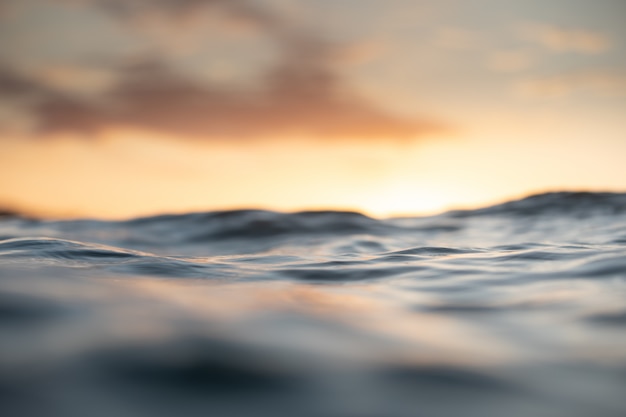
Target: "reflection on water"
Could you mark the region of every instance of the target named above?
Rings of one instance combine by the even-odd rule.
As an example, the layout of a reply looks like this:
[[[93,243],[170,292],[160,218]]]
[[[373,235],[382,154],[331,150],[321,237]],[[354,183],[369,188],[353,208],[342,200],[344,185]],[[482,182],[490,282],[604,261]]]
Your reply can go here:
[[[286,214],[262,211],[238,211],[154,217],[123,222],[76,221],[56,222],[7,217],[0,220],[0,383],[0,413],[9,416],[278,416],[620,416],[625,415],[626,355],[626,194],[556,193],[484,209],[423,218],[376,220],[353,213],[317,212]]]

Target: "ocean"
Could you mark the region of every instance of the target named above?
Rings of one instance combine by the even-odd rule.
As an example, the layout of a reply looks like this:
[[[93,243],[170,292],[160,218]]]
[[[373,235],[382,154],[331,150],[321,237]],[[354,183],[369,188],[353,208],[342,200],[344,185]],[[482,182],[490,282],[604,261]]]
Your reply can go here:
[[[167,215],[120,221],[78,220],[52,221],[5,215],[0,221],[0,415],[7,417],[54,416],[71,417],[197,416],[384,417],[491,416],[602,417],[626,415],[626,194],[561,192],[537,195],[478,210],[453,211],[429,217],[376,219],[352,212],[318,211],[283,213],[260,210],[243,210]]]

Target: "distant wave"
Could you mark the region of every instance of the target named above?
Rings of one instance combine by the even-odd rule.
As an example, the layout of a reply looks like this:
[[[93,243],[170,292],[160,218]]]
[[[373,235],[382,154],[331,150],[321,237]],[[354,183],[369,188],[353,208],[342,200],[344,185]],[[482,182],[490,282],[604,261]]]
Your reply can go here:
[[[526,198],[476,210],[456,211],[454,215],[474,216],[479,215],[520,215],[524,216],[545,215],[580,215],[587,216],[595,214],[616,215],[626,213],[626,193],[571,192],[553,192],[530,196]]]

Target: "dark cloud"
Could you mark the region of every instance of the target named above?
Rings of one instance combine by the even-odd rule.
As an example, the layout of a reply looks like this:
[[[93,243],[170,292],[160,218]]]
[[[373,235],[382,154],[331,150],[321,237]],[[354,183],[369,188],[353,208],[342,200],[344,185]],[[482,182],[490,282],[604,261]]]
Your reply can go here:
[[[143,13],[160,13],[175,22],[208,8],[219,8],[260,28],[274,39],[281,53],[278,62],[264,76],[254,91],[229,90],[219,85],[198,82],[175,70],[165,57],[154,57],[120,65],[110,64],[116,75],[112,87],[95,100],[53,90],[38,82],[0,68],[0,90],[19,96],[29,95],[35,97],[30,108],[38,120],[40,133],[76,132],[93,134],[112,127],[126,127],[163,132],[178,136],[212,139],[239,138],[260,138],[290,136],[311,136],[323,138],[352,138],[408,139],[440,127],[431,121],[404,119],[385,111],[363,99],[344,82],[337,68],[338,47],[314,35],[293,27],[276,13],[243,0],[162,0],[144,1],[94,0],[95,4],[114,16],[131,21]]]
[[[213,87],[202,86],[174,73],[156,61],[148,61],[128,66],[122,70],[117,86],[101,101],[89,101],[50,90],[43,90],[37,85],[14,77],[3,82],[16,94],[29,94],[36,98],[31,108],[38,115],[40,133],[77,132],[89,135],[113,127],[127,127],[164,132],[175,135],[202,138],[262,138],[300,135],[327,138],[390,138],[405,139],[435,128],[433,123],[404,120],[386,113],[348,94],[342,94],[333,74],[307,66],[292,65],[288,60],[269,74],[264,89],[256,94],[229,91]]]
[[[0,65],[0,94],[5,97],[10,97],[21,96],[38,90],[37,84],[30,81],[12,71],[6,65]]]

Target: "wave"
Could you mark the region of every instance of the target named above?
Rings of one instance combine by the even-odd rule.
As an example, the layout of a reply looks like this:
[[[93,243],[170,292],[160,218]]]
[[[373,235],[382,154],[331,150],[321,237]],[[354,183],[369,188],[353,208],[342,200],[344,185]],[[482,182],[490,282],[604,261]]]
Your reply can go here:
[[[155,216],[122,221],[72,220],[68,221],[49,221],[23,218],[19,216],[7,216],[0,226],[0,238],[7,239],[35,235],[53,238],[68,238],[80,241],[87,239],[93,242],[141,249],[161,245],[200,244],[218,241],[238,240],[257,241],[271,239],[282,239],[293,244],[293,239],[330,237],[335,238],[358,235],[393,236],[400,234],[422,234],[430,236],[437,234],[457,234],[468,226],[467,219],[486,218],[493,222],[516,218],[515,223],[522,231],[526,228],[535,229],[553,221],[552,217],[590,219],[604,219],[626,213],[626,194],[610,193],[583,193],[561,192],[542,194],[515,201],[480,209],[451,211],[437,216],[388,219],[374,219],[359,213],[336,211],[309,211],[293,213],[284,213],[262,210],[238,210]],[[624,232],[617,240],[626,238]]]
[[[626,193],[592,192],[551,192],[531,196],[521,199],[475,210],[461,210],[450,212],[451,215],[460,217],[475,216],[507,215],[516,216],[561,215],[587,216],[594,215],[617,215],[626,213]]]

